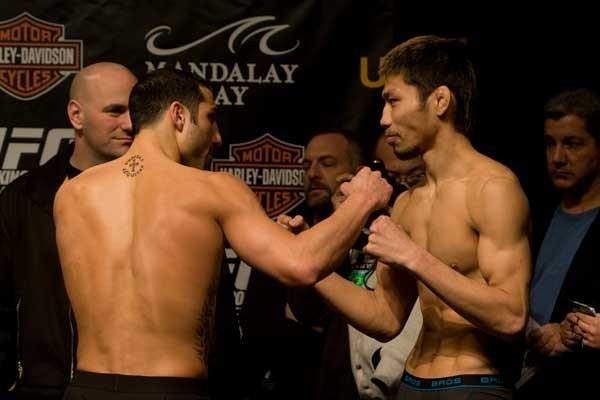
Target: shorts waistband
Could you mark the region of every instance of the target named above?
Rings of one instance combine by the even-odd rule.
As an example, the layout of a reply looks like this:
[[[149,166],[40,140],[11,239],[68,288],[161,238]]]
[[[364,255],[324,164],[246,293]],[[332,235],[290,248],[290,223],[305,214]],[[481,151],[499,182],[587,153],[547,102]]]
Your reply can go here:
[[[209,396],[208,383],[203,380],[192,378],[166,377],[140,376],[98,373],[76,370],[70,385],[117,392],[144,393],[175,393],[196,394]]]
[[[441,390],[450,388],[469,387],[509,387],[504,378],[500,375],[488,374],[481,375],[477,374],[460,375],[427,379],[414,376],[404,371],[402,378],[402,382],[409,387],[418,390]]]

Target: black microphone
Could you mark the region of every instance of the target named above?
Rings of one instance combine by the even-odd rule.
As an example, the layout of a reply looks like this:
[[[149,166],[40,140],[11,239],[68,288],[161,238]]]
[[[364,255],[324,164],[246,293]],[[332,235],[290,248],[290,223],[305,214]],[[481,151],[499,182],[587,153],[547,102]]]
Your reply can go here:
[[[394,203],[397,196],[408,188],[404,185],[397,185],[393,176],[387,172],[383,162],[378,159],[374,159],[369,162],[368,167],[375,171],[379,171],[392,187],[393,191],[387,206],[375,211],[369,216],[356,241],[350,250],[348,259],[350,269],[346,278],[358,286],[374,291],[374,281],[372,277],[377,262],[376,258],[363,252],[364,247],[368,242],[368,238],[370,234],[369,228],[373,221],[379,216],[388,214],[388,210]]]
[[[374,171],[379,171],[384,179],[392,186],[393,190],[388,203],[388,207],[392,207],[396,199],[400,194],[409,189],[409,188],[405,183],[397,184],[394,176],[389,173],[385,168],[384,162],[379,159],[373,159],[368,164],[369,168]]]

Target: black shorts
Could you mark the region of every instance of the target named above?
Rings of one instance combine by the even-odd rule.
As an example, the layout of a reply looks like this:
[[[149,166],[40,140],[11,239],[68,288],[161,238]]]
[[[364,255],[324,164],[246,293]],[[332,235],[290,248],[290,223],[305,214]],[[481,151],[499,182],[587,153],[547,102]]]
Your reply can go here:
[[[431,379],[423,379],[404,372],[398,394],[396,398],[404,400],[457,400],[512,399],[512,389],[499,375],[459,375],[455,376]]]
[[[151,400],[164,400],[173,398],[179,400],[210,400],[208,386],[205,381],[189,378],[161,377],[154,377],[108,374],[87,372],[76,370],[73,379],[67,388],[63,400],[126,400],[144,399]]]

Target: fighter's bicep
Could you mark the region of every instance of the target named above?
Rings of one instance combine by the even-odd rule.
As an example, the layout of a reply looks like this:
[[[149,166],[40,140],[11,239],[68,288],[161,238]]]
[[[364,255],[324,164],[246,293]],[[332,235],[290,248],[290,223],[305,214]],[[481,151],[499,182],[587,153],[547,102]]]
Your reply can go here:
[[[293,235],[278,225],[268,217],[254,193],[249,188],[236,178],[232,177],[225,177],[221,183],[219,191],[221,195],[216,198],[218,219],[229,244],[241,258],[249,264],[273,274],[277,270],[271,267],[277,264],[284,256],[285,242]]]
[[[479,233],[478,254],[479,267],[483,276],[491,286],[502,286],[515,282],[522,287],[524,280],[528,281],[530,272],[530,254],[529,243],[527,235],[529,222],[529,212],[527,200],[517,182],[511,179],[499,179],[489,182],[482,188],[474,216]]]
[[[509,289],[513,287],[516,289],[521,289],[526,286],[529,281],[531,265],[529,250],[529,242],[525,237],[510,244],[506,244],[500,248],[494,239],[485,235],[481,235],[477,249],[479,269],[487,284],[494,287]]]

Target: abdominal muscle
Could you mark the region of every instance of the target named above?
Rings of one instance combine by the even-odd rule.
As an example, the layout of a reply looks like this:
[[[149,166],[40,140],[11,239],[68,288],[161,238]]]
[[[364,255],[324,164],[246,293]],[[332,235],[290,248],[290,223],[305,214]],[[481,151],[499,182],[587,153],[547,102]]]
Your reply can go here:
[[[499,374],[498,369],[494,366],[489,354],[492,338],[485,334],[445,305],[441,306],[428,304],[422,304],[423,316],[423,327],[416,344],[407,361],[406,371],[411,374],[423,378],[433,378],[471,374]]]

